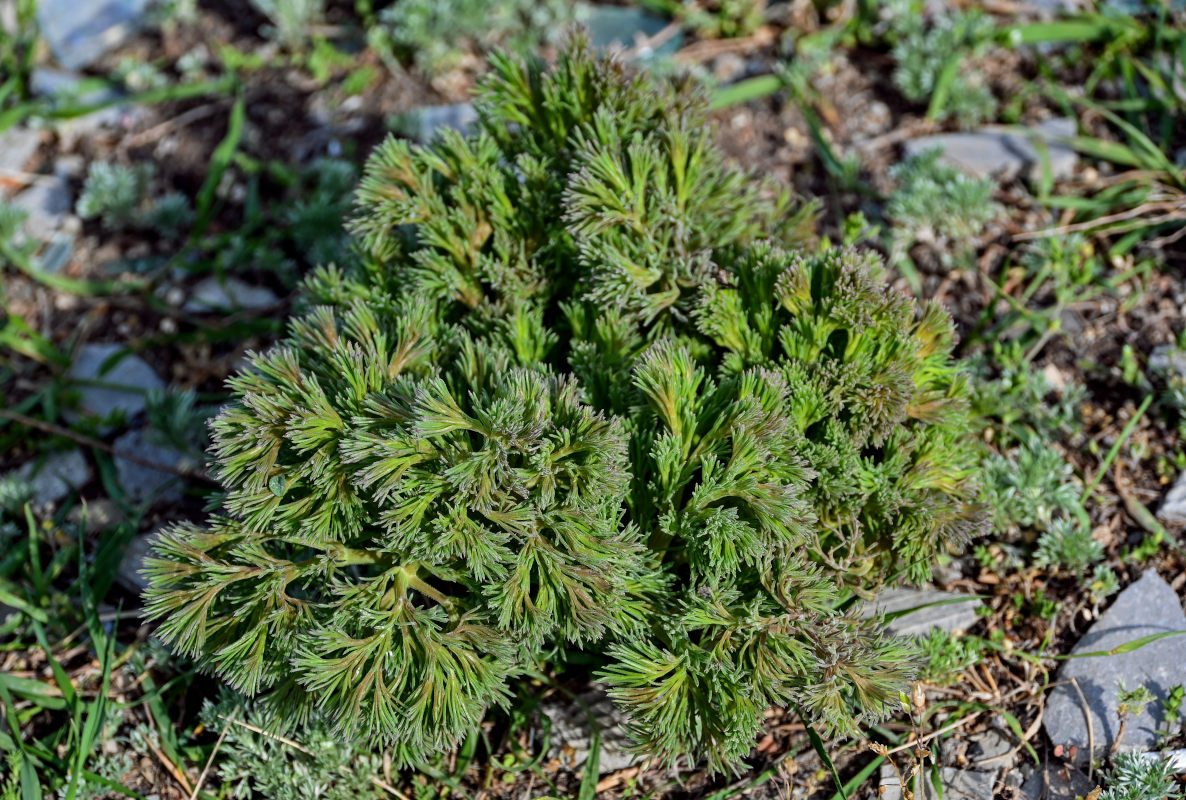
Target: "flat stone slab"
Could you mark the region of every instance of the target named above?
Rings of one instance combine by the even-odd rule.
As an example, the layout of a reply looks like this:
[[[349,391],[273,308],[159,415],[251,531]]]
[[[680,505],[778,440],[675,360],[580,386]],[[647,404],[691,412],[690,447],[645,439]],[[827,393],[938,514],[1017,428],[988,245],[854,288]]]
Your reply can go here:
[[[83,525],[85,533],[89,535],[97,534],[104,529],[125,521],[126,517],[121,510],[110,498],[103,497],[90,501],[85,501],[72,508],[67,518],[71,523]]]
[[[941,746],[944,764],[953,765],[979,770],[994,770],[1015,767],[1017,759],[1015,748],[1016,740],[999,730],[991,728],[982,732],[966,736],[955,736],[943,742]]]
[[[610,51],[634,48],[640,41],[653,37],[667,27],[669,22],[664,18],[637,8],[624,6],[592,5],[580,2],[577,6],[577,18],[586,26],[590,42],[594,49],[601,51]],[[637,55],[641,60],[663,55],[670,55],[676,52],[682,44],[682,36],[677,33],[654,49],[642,48]]]
[[[126,589],[139,596],[148,588],[148,581],[142,573],[145,559],[149,556],[151,548],[160,533],[159,529],[149,533],[136,535],[128,544],[116,574],[116,581]]]
[[[934,628],[950,633],[963,632],[979,620],[976,610],[981,604],[980,600],[970,596],[933,589],[894,588],[885,591],[864,607],[862,614],[869,617],[877,612],[888,614],[908,612],[890,621],[887,627],[892,634],[905,637],[928,635]]]
[[[30,485],[33,493],[32,499],[35,504],[42,505],[56,503],[64,498],[72,491],[79,489],[91,479],[91,470],[80,450],[74,449],[67,451],[50,454],[40,465],[35,461],[28,462],[17,469],[16,474]]]
[[[161,502],[172,502],[181,499],[185,481],[181,476],[117,456],[114,460],[118,481],[130,500],[135,503],[150,501]],[[198,466],[192,458],[172,448],[154,441],[150,430],[141,428],[128,432],[114,441],[116,450],[162,466],[191,469]]]
[[[1171,377],[1176,375],[1186,377],[1186,351],[1170,345],[1162,345],[1155,348],[1150,355],[1148,362],[1150,369]]]
[[[976,770],[965,770],[952,767],[941,767],[940,772],[940,781],[942,785],[942,800],[990,800],[993,796],[993,791],[999,770],[984,771]],[[881,768],[878,795],[879,800],[902,800],[903,795],[899,776],[889,764],[883,764]],[[923,791],[915,794],[917,800],[924,796],[928,800],[939,800],[939,795],[932,783],[931,776],[928,770],[922,776]]]
[[[940,160],[976,177],[994,177],[1010,179],[1023,175],[1034,181],[1041,177],[1043,158],[1034,140],[1044,143],[1053,177],[1058,180],[1071,177],[1078,162],[1078,154],[1064,140],[1077,134],[1075,120],[1060,118],[1041,122],[1027,133],[1005,128],[985,127],[974,132],[937,134],[919,137],[906,142],[903,149],[908,158],[935,148],[942,150],[943,154]]]
[[[62,231],[52,235],[47,246],[38,258],[39,268],[46,272],[54,274],[60,273],[69,264],[74,252],[75,238],[74,234],[68,231]]]
[[[1169,762],[1173,771],[1177,773],[1186,771],[1186,750],[1180,749],[1176,750],[1166,751],[1160,754],[1161,758]]]
[[[1186,472],[1183,472],[1177,479],[1159,506],[1157,512],[1157,517],[1166,524],[1186,524]]]
[[[429,142],[445,130],[450,129],[465,135],[471,132],[478,120],[477,112],[471,103],[461,103],[421,107],[407,114],[404,132],[423,143]]]
[[[223,279],[211,275],[199,282],[192,290],[190,297],[183,306],[183,310],[190,313],[208,313],[242,309],[253,310],[273,306],[279,301],[275,293],[265,287],[252,286],[236,278],[230,277]]]
[[[579,697],[584,706],[565,695],[555,695],[542,703],[540,709],[551,723],[551,755],[570,767],[579,768],[585,763],[590,753],[592,724],[595,720],[600,728],[600,745],[599,774],[612,773],[632,765],[639,758],[626,751],[631,742],[622,725],[623,718],[603,689],[595,686]]]
[[[1071,659],[1065,662],[1058,675],[1060,683],[1050,694],[1043,720],[1043,726],[1054,745],[1077,746],[1081,759],[1087,759],[1088,729],[1083,704],[1070,681],[1075,680],[1084,696],[1090,715],[1096,756],[1106,754],[1115,742],[1119,728],[1117,692],[1122,681],[1129,691],[1143,685],[1157,697],[1141,714],[1128,719],[1119,750],[1150,750],[1158,744],[1156,730],[1163,720],[1160,704],[1173,686],[1186,683],[1186,636],[1174,636],[1158,640],[1130,652],[1113,655]],[[1138,581],[1124,590],[1073,649],[1072,654],[1107,651],[1154,634],[1171,631],[1186,631],[1186,615],[1174,590],[1153,570],[1149,568]]]
[[[69,216],[73,207],[73,201],[69,183],[62,177],[55,175],[40,176],[23,191],[11,200],[11,204],[26,211],[28,215],[25,221],[25,230],[34,239],[41,242],[49,242]]]
[[[39,66],[34,68],[30,76],[30,89],[35,95],[86,106],[93,105],[120,97],[120,93],[112,87],[84,88],[84,77],[77,73],[67,70]]]
[[[147,390],[165,389],[165,384],[147,363],[132,353],[126,352],[104,372],[105,363],[125,349],[121,344],[87,344],[78,349],[67,377],[76,382],[80,395],[79,412],[69,411],[67,417],[76,420],[82,417],[91,417],[106,420],[116,413],[122,413],[126,419],[145,411]],[[104,426],[102,430],[110,430],[110,426]]]
[[[1075,800],[1086,797],[1098,785],[1098,781],[1090,779],[1081,771],[1072,767],[1048,764],[1038,768],[1021,787],[1021,795],[1028,800]]]
[[[49,45],[58,63],[70,70],[88,66],[107,52],[125,42],[142,24],[150,0],[40,0],[37,6],[37,16],[40,32]]]
[[[24,175],[26,166],[36,153],[40,145],[41,131],[21,126],[16,126],[0,133],[0,193],[4,190],[4,178]]]
[[[110,86],[90,89],[82,87],[83,77],[73,72],[45,67],[34,68],[30,81],[30,87],[35,95],[51,98],[56,105],[93,106],[118,100],[124,95]],[[104,127],[119,128],[125,122],[130,123],[144,112],[114,104],[87,114],[59,121],[56,127],[64,150],[72,149],[80,138],[94,134]],[[71,178],[56,168],[55,173]],[[59,156],[59,161],[69,156]]]

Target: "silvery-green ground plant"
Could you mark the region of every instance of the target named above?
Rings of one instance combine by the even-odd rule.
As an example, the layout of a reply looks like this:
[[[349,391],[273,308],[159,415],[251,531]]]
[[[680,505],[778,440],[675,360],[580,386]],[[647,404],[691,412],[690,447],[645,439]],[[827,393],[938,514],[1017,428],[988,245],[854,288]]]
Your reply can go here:
[[[1157,755],[1134,752],[1118,753],[1106,777],[1106,786],[1099,796],[1100,800],[1164,800],[1181,797],[1181,790],[1175,778],[1171,764]]]

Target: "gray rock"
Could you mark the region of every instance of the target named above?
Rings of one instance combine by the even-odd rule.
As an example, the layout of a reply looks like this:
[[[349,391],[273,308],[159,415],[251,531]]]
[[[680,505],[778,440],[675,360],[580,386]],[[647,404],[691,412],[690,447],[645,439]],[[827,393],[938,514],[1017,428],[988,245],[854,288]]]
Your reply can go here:
[[[902,800],[903,795],[902,792],[901,781],[897,772],[889,763],[883,763],[880,768],[880,774],[879,787],[877,795],[880,800]]]
[[[941,770],[941,781],[943,785],[942,800],[986,800],[993,797],[993,791],[996,781],[997,771],[964,770],[944,766]]]
[[[37,17],[41,34],[48,43],[59,63],[68,69],[77,69],[87,66],[128,39],[143,24],[144,14],[149,4],[148,0],[40,0],[37,6]]]
[[[136,119],[143,116],[143,109],[129,111],[126,107],[113,105],[84,115],[63,121],[58,128],[59,137],[63,147],[74,148],[78,142],[100,134],[103,129],[117,131],[129,129],[135,124]]]
[[[31,75],[30,84],[34,94],[53,99],[55,104],[87,107],[116,101],[124,95],[109,86],[95,89],[84,88],[81,75],[68,71],[46,68],[36,68]],[[113,104],[86,114],[61,121],[57,127],[63,150],[71,150],[79,139],[96,133],[103,127],[119,128],[125,123],[131,124],[135,117],[143,115],[143,111],[131,110],[118,104]],[[65,171],[55,168],[55,174],[64,177],[75,177]]]
[[[1157,509],[1157,517],[1165,524],[1186,524],[1186,472],[1182,472]]]
[[[21,126],[16,126],[0,133],[0,177],[23,174],[26,166],[36,153],[40,145],[41,131]]]
[[[52,235],[49,243],[39,257],[39,267],[42,271],[52,274],[60,273],[69,262],[74,252],[75,236],[68,231],[60,231]]]
[[[41,176],[11,201],[14,206],[25,210],[28,214],[25,224],[25,231],[37,241],[48,242],[67,219],[72,209],[72,195],[68,182],[60,176]]]
[[[637,757],[625,751],[631,742],[622,725],[623,718],[602,687],[595,685],[580,696],[580,704],[565,695],[554,695],[543,702],[540,709],[551,723],[551,756],[574,768],[580,768],[588,758],[591,747],[591,728],[594,720],[600,728],[600,751],[599,770],[601,774],[612,773],[632,765]]]
[[[1130,652],[1114,655],[1072,659],[1065,662],[1059,673],[1059,684],[1050,694],[1043,720],[1044,727],[1054,745],[1077,745],[1080,758],[1085,760],[1088,754],[1088,727],[1083,705],[1070,681],[1076,681],[1089,709],[1096,755],[1106,754],[1116,740],[1119,727],[1117,691],[1122,681],[1129,690],[1144,685],[1157,697],[1142,713],[1128,720],[1119,748],[1148,750],[1157,744],[1156,729],[1161,722],[1160,702],[1173,686],[1186,683],[1186,636],[1176,636],[1159,640]],[[1175,591],[1151,568],[1135,583],[1124,590],[1072,650],[1073,654],[1110,650],[1149,635],[1169,631],[1186,631],[1186,617]]]
[[[106,362],[125,349],[120,344],[88,344],[79,348],[67,377],[76,382],[80,393],[80,413],[71,411],[66,416],[73,421],[86,416],[105,420],[117,413],[122,413],[126,419],[143,412],[146,404],[145,393],[150,390],[163,389],[165,385],[148,364],[128,351],[106,370],[103,369]],[[100,427],[105,431],[112,430],[109,425]]]
[[[1148,360],[1149,368],[1154,371],[1167,376],[1179,376],[1186,377],[1186,351],[1173,345],[1161,345],[1153,350]]]
[[[1019,797],[1026,777],[1021,769],[1011,768],[1004,772],[1002,779],[1002,793],[1005,798],[1015,798]]]
[[[732,83],[746,76],[749,68],[749,63],[739,55],[734,53],[725,53],[713,60],[711,67],[713,77],[722,84]]]
[[[1080,0],[1028,0],[1028,5],[1048,16],[1055,16],[1059,14],[1070,14],[1078,12],[1082,10]]]
[[[131,501],[138,504],[146,501],[173,502],[181,498],[185,480],[177,475],[117,456],[114,460],[118,481]],[[149,429],[132,430],[115,440],[114,446],[117,450],[163,466],[194,469],[198,466],[194,459],[154,440]]]
[[[1106,10],[1129,16],[1151,15],[1156,13],[1161,4],[1152,0],[1108,0],[1099,4],[1102,10]],[[1186,0],[1170,0],[1165,4],[1170,12],[1186,9]]]
[[[478,119],[477,113],[471,102],[421,107],[410,112],[399,125],[402,132],[426,144],[446,129],[454,130],[464,135],[470,133]]]
[[[955,735],[943,741],[940,747],[943,765],[985,771],[992,771],[1015,767],[1017,762],[1014,739],[998,728],[990,728],[979,733]]]
[[[977,177],[996,177],[1010,179],[1023,174],[1031,180],[1037,180],[1042,174],[1042,156],[1034,141],[1035,137],[1044,144],[1054,179],[1064,179],[1072,176],[1078,161],[1078,154],[1063,140],[1076,134],[1075,120],[1060,118],[1041,123],[1027,133],[996,127],[986,127],[974,132],[937,134],[919,137],[906,142],[904,148],[907,158],[937,147],[944,152],[941,160]]]
[[[116,581],[127,590],[137,595],[141,594],[148,588],[148,581],[142,573],[145,559],[149,556],[151,547],[160,534],[159,529],[150,533],[137,535],[128,543],[116,574]]]
[[[932,566],[932,579],[935,584],[942,586],[964,577],[964,564],[958,559],[952,559],[946,562],[940,561],[935,562]]]
[[[192,313],[205,313],[241,309],[258,309],[273,306],[278,302],[278,297],[268,288],[249,285],[238,279],[231,277],[221,279],[211,275],[197,284],[183,307],[184,311]]]
[[[1090,779],[1082,772],[1072,767],[1064,766],[1044,765],[1032,774],[1021,787],[1021,794],[1028,800],[1074,800],[1085,797],[1096,787],[1097,782]]]
[[[124,521],[125,517],[120,508],[109,498],[99,498],[92,501],[83,502],[71,509],[67,519],[74,524],[82,524],[86,534],[91,535],[97,534],[104,529]]]
[[[999,771],[963,770],[951,767],[941,767],[940,772],[940,781],[942,785],[942,800],[988,800],[993,797],[993,791]],[[881,766],[881,780],[878,794],[879,800],[902,800],[901,786],[897,772],[888,763]],[[929,772],[924,772],[919,780],[915,778],[915,797],[920,799],[924,797],[928,800],[939,800],[940,795],[935,789]],[[917,783],[922,783],[923,792],[917,792]]]
[[[1014,744],[1010,738],[1000,731],[992,728],[969,737],[968,757],[975,763],[987,761],[1004,757],[1015,749]]]
[[[1186,771],[1186,750],[1180,749],[1167,751],[1159,754],[1161,758],[1170,763],[1171,769],[1176,773]],[[1157,754],[1147,754],[1152,756],[1157,757]]]
[[[53,173],[67,179],[81,179],[84,174],[86,166],[85,158],[77,155],[68,154],[64,155],[58,155],[53,165]]]
[[[41,505],[56,503],[64,498],[73,490],[79,489],[91,479],[91,470],[79,449],[50,454],[43,462],[32,461],[21,466],[16,472],[21,479],[29,483],[32,489],[34,503]]]
[[[925,636],[935,627],[951,634],[965,630],[975,624],[978,619],[976,610],[981,604],[979,600],[965,595],[937,590],[894,588],[884,592],[863,609],[862,613],[867,616],[880,612],[886,614],[909,612],[890,621],[887,626],[891,633],[901,636]]]
[[[582,3],[578,5],[578,18],[583,20],[587,28],[590,42],[595,49],[601,51],[619,50],[635,48],[641,41],[654,36],[667,27],[668,20],[634,7],[622,6],[592,5]],[[645,59],[674,54],[682,44],[682,35],[676,34],[654,49],[643,47],[637,53],[638,58]]]
[[[72,104],[85,105],[92,105],[120,96],[117,91],[112,87],[84,88],[84,77],[72,71],[45,67],[35,67],[30,76],[30,89],[35,95],[54,99]]]

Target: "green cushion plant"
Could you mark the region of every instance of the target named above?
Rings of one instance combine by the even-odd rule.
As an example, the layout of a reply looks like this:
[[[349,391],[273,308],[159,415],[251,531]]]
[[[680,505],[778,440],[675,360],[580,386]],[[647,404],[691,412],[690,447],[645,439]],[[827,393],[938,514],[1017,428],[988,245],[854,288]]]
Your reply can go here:
[[[449,747],[474,728],[491,705],[507,702],[513,677],[576,649],[590,651],[644,754],[668,761],[688,756],[718,771],[735,769],[752,747],[764,707],[790,704],[827,734],[850,734],[894,709],[912,670],[911,648],[851,613],[851,600],[901,577],[924,579],[935,556],[966,538],[980,522],[964,375],[951,360],[951,322],[935,305],[920,309],[885,286],[876,257],[811,244],[812,207],[796,205],[785,190],[729,165],[714,144],[705,101],[694,90],[626,72],[577,42],[550,68],[499,56],[476,98],[481,123],[468,138],[449,131],[425,147],[391,139],[369,159],[353,223],[360,265],[314,271],[287,337],[230,382],[237,399],[214,422],[213,458],[226,495],[206,525],[177,525],[163,536],[149,565],[148,609],[172,644],[246,694],[263,693],[277,717],[299,723],[317,713],[343,730],[380,738],[410,761]]]

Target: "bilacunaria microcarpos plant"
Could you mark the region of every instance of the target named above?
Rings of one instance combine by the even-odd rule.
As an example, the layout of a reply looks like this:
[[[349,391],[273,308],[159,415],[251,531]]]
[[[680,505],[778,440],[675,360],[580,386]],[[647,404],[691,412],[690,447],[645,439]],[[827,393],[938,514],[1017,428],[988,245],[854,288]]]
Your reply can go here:
[[[475,728],[491,706],[510,702],[515,677],[578,650],[600,661],[599,675],[624,713],[640,752],[668,762],[687,757],[718,771],[734,770],[752,748],[765,707],[792,706],[824,734],[851,734],[894,709],[912,670],[909,647],[852,613],[850,600],[900,578],[925,579],[936,556],[966,539],[981,524],[964,372],[952,361],[952,322],[936,305],[919,306],[887,288],[876,256],[811,241],[812,207],[796,203],[785,190],[730,165],[715,144],[705,101],[694,89],[627,71],[576,41],[552,67],[499,55],[476,97],[480,121],[471,135],[446,132],[426,146],[390,139],[369,160],[351,227],[362,257],[351,268],[321,267],[310,276],[286,337],[231,380],[235,400],[214,421],[213,463],[225,491],[219,511],[201,525],[177,524],[162,536],[149,565],[148,609],[170,644],[243,693],[264,695],[279,723],[297,724],[317,713],[344,730],[388,742],[408,762],[448,748]]]

